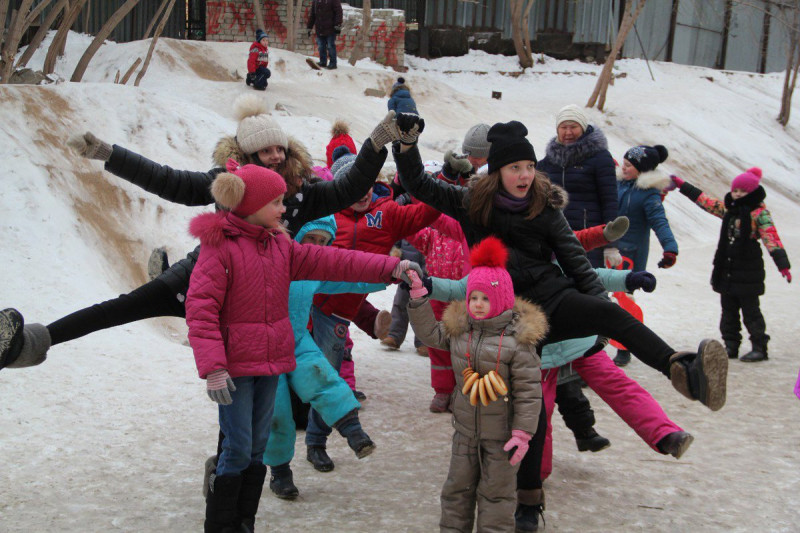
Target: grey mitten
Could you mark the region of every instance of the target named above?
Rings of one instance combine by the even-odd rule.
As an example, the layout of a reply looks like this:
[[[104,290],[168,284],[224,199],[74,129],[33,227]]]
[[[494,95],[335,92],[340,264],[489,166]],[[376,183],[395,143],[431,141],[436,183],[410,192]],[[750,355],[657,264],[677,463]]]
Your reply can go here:
[[[445,153],[444,160],[446,165],[449,165],[450,169],[456,174],[466,174],[472,171],[472,165],[468,160],[466,155],[458,155],[451,150],[449,150]]]
[[[416,143],[419,136],[424,129],[425,125],[424,119],[422,119],[419,115],[412,113],[400,113],[396,118],[396,122],[400,132],[400,143],[407,145],[412,145]]]
[[[421,279],[425,275],[422,270],[421,266],[416,262],[408,260],[401,260],[394,269],[392,273],[392,278],[399,279],[405,282],[410,286],[412,281],[406,272],[408,270],[412,270],[416,272]]]
[[[624,216],[619,216],[607,224],[603,230],[603,237],[609,242],[615,241],[621,238],[628,231],[630,223],[628,217]]]
[[[207,383],[207,393],[210,399],[221,405],[229,405],[234,402],[230,393],[237,390],[234,383],[227,370],[221,369],[208,374],[206,379]]]
[[[395,112],[390,110],[383,119],[375,128],[370,135],[370,139],[375,150],[380,151],[382,147],[389,143],[400,140],[401,133],[395,120]]]
[[[82,135],[76,135],[69,138],[67,142],[68,146],[77,154],[90,159],[95,159],[103,161],[108,161],[112,153],[112,146],[97,138],[89,131]]]

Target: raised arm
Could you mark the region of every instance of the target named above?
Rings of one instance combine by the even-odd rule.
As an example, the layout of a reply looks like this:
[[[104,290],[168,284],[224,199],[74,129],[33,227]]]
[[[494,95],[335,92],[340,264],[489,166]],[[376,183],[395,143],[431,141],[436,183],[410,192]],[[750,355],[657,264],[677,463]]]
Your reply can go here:
[[[687,182],[675,177],[671,177],[674,182],[678,183],[679,190],[682,194],[694,202],[703,209],[715,216],[721,218],[725,215],[726,209],[724,203],[720,200],[708,195],[698,188]]]

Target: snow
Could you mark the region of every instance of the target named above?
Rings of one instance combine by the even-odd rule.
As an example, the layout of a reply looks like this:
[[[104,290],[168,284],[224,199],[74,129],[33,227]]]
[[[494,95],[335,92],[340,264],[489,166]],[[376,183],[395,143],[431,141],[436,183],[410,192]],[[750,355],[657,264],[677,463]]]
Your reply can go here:
[[[0,303],[19,308],[29,322],[50,322],[70,312],[129,291],[143,283],[150,249],[165,244],[173,261],[195,246],[187,231],[189,218],[205,209],[171,205],[103,171],[101,164],[72,155],[65,139],[85,130],[178,169],[208,170],[215,140],[236,131],[231,102],[250,89],[242,82],[248,44],[190,42],[161,39],[140,87],[114,85],[113,78],[146,53],[150,41],[103,45],[80,83],[61,82],[46,86],[0,86],[0,156],[4,162],[0,216],[2,230]],[[52,348],[45,364],[31,369],[0,371],[0,445],[4,457],[0,483],[0,531],[196,531],[202,527],[202,461],[216,449],[216,412],[198,378],[182,320],[163,317],[109,329]],[[772,339],[769,362],[751,365],[731,362],[727,407],[715,414],[677,394],[662,376],[635,360],[625,370],[650,391],[670,416],[697,439],[681,461],[654,453],[590,391],[599,432],[612,440],[612,447],[598,454],[578,453],[571,435],[555,415],[555,471],[546,484],[549,531],[796,531],[800,488],[800,405],[791,390],[798,372],[797,284],[787,285],[767,256],[767,292],[761,303]],[[750,166],[762,166],[768,204],[791,259],[798,263],[798,152],[800,104],[785,131],[776,121],[783,79],[781,74],[760,75],[650,62],[655,82],[642,60],[619,60],[605,113],[587,109],[591,122],[602,128],[617,159],[633,144],[665,144],[672,155],[662,166],[717,196],[725,193],[733,177]],[[447,471],[452,428],[448,416],[429,413],[429,360],[416,355],[409,338],[398,352],[387,352],[360,331],[354,331],[358,386],[368,395],[361,419],[378,447],[371,457],[358,461],[338,436],[328,444],[337,469],[321,475],[305,460],[301,432],[293,468],[301,496],[295,503],[278,500],[265,488],[257,525],[259,531],[434,531],[438,524],[438,495]],[[585,103],[601,67],[545,57],[524,73],[513,59],[472,52],[467,57],[426,60],[408,56],[406,77],[427,125],[420,142],[424,159],[440,159],[445,149],[459,149],[464,132],[475,123],[521,119],[540,158],[555,129],[555,112],[566,103]],[[385,98],[364,97],[366,87],[388,89],[399,75],[369,60],[319,73],[308,68],[301,55],[272,48],[273,75],[265,97],[282,127],[305,143],[316,160],[322,163],[332,121],[345,117],[356,140],[363,140],[386,112]],[[719,301],[707,282],[720,223],[675,192],[666,197],[666,209],[681,249],[677,265],[668,271],[655,269],[661,250],[654,238],[650,265],[660,281],[656,292],[637,296],[649,325],[678,349],[693,348],[703,337],[718,337]],[[72,33],[55,73],[67,80],[92,37]],[[379,308],[391,307],[392,290],[369,297]],[[28,66],[40,69],[51,34]]]

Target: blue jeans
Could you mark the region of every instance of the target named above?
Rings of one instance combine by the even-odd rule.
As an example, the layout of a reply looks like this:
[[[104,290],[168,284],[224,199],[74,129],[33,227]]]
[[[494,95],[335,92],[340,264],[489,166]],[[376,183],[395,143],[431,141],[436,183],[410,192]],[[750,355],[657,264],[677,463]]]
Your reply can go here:
[[[231,405],[219,405],[219,424],[224,437],[216,471],[217,476],[239,474],[251,464],[263,462],[263,455],[266,448],[279,376],[243,376],[232,379],[237,389],[231,393],[233,401]]]
[[[337,57],[335,40],[337,35],[333,34],[328,36],[317,37],[317,41],[320,61],[318,62],[323,66],[337,67]],[[330,63],[328,60],[328,56],[330,56]]]
[[[340,370],[345,351],[345,343],[349,322],[339,318],[322,313],[316,306],[312,306],[311,315],[313,325],[312,336],[315,342],[336,372]],[[317,411],[312,408],[310,411],[305,441],[307,446],[326,446],[327,436],[331,434],[331,428],[325,422]]]

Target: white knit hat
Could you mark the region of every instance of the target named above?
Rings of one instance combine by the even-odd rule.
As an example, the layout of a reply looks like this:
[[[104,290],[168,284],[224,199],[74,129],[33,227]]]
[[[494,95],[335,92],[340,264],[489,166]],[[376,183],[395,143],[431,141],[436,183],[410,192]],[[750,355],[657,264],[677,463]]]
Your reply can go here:
[[[288,150],[288,137],[280,126],[267,112],[266,101],[254,95],[239,97],[235,103],[235,110],[239,123],[236,136],[237,143],[244,153],[252,154],[270,146],[281,146]]]
[[[586,116],[583,112],[581,108],[574,104],[570,104],[560,109],[556,117],[556,128],[562,123],[566,121],[572,121],[580,125],[583,131],[586,132],[588,125],[588,121]]]

